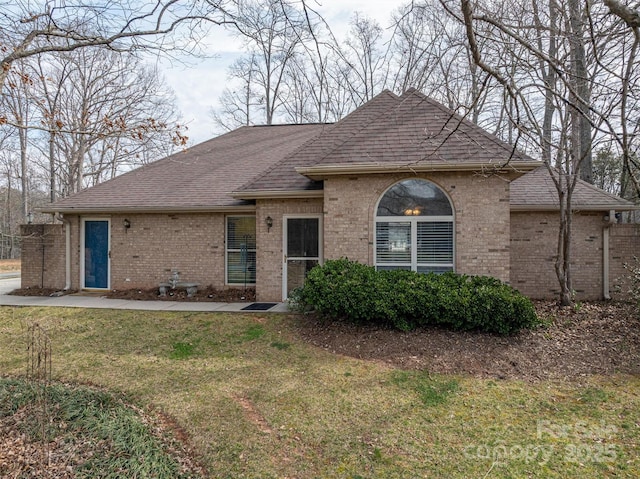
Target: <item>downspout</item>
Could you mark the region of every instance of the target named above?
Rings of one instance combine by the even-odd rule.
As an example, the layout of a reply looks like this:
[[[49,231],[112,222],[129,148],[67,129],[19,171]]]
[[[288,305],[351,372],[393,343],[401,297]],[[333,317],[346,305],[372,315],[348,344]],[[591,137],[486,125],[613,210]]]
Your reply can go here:
[[[71,289],[71,224],[69,220],[65,218],[63,214],[58,214],[57,217],[58,220],[62,221],[65,226],[65,283],[64,290],[67,291]]]
[[[609,259],[610,255],[610,226],[615,223],[615,210],[610,210],[608,217],[604,217],[607,222],[603,228],[603,296],[605,300],[611,299],[610,292],[610,277],[609,273],[610,263]]]

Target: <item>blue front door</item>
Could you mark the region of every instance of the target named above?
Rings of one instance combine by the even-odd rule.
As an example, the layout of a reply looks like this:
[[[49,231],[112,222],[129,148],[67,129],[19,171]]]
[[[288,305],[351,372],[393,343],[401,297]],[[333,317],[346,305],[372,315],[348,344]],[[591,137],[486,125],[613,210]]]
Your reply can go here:
[[[109,285],[109,222],[105,220],[86,220],[84,224],[84,288],[108,289]]]

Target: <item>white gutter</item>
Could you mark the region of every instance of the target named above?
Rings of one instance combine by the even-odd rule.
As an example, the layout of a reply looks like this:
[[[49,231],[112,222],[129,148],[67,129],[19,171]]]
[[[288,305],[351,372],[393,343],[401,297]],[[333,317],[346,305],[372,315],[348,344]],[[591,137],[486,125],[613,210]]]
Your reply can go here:
[[[608,220],[606,224],[603,228],[603,297],[607,300],[611,299],[610,292],[610,277],[609,273],[610,263],[609,259],[610,249],[610,226],[615,223],[615,210],[609,210]]]

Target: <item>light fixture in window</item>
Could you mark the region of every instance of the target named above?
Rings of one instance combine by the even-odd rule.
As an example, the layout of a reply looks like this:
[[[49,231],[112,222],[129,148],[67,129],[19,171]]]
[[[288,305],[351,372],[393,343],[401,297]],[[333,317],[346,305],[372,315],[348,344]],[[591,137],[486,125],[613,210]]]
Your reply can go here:
[[[271,216],[267,216],[265,219],[265,222],[268,229],[269,232],[270,230],[273,225],[273,219]]]
[[[417,208],[409,208],[404,211],[404,215],[407,216],[419,216],[421,213],[420,209],[416,207]]]
[[[131,224],[130,220],[125,218],[123,221],[123,225],[125,229],[129,229],[131,226]]]

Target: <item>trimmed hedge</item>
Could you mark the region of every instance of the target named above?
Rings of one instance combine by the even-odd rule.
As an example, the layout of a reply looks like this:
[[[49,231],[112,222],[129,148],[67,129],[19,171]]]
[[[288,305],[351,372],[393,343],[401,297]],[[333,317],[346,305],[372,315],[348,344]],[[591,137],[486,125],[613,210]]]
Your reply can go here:
[[[474,330],[507,335],[525,328],[531,328],[540,324],[531,301],[516,290],[494,278],[481,276],[469,276],[452,273],[436,274],[421,274],[406,270],[377,271],[372,267],[344,259],[327,261],[324,265],[315,267],[308,273],[304,286],[291,294],[290,302],[294,308],[303,311],[313,310],[326,317],[341,318],[361,323],[368,322],[390,325],[398,329],[407,331],[420,326],[437,325],[456,330]]]

